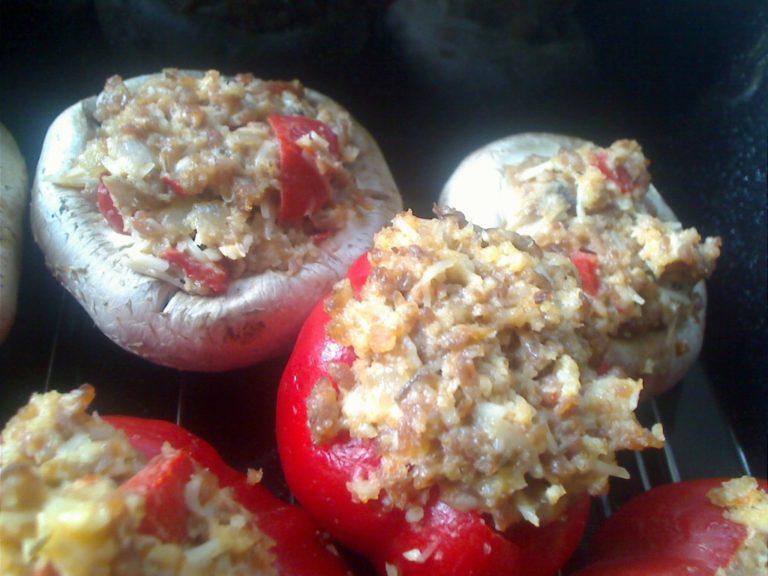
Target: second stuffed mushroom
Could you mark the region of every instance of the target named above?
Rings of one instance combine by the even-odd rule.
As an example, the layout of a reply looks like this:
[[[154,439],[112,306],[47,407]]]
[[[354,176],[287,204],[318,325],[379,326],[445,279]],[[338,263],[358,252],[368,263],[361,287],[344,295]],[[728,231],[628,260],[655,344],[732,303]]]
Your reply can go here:
[[[594,351],[605,371],[642,379],[644,398],[661,393],[682,378],[700,353],[704,331],[706,300],[705,280],[712,273],[720,253],[720,238],[702,238],[695,228],[684,228],[652,183],[647,160],[637,142],[622,139],[605,148],[577,138],[540,133],[514,135],[486,145],[465,158],[446,182],[439,203],[463,212],[469,221],[484,227],[503,227],[531,237],[543,249],[557,251],[571,258],[579,272],[582,285],[591,307],[589,322],[606,336]]]

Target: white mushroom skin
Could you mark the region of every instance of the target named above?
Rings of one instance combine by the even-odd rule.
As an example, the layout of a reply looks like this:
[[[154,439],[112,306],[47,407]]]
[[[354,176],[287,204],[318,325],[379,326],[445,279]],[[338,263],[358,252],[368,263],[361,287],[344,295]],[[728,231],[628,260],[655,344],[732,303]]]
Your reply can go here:
[[[318,244],[324,254],[320,260],[307,263],[296,274],[274,271],[233,280],[225,294],[201,297],[186,293],[170,283],[135,272],[129,266],[127,252],[133,240],[111,228],[93,200],[76,189],[58,185],[53,180],[70,169],[96,127],[90,114],[95,102],[95,95],[70,107],[55,119],[46,136],[32,187],[31,218],[34,237],[44,253],[48,267],[65,288],[79,301],[103,333],[123,348],[153,362],[187,371],[222,371],[254,364],[288,351],[308,311],[346,271],[353,261],[370,247],[373,234],[401,209],[400,195],[386,163],[375,141],[361,125],[355,123],[352,138],[361,151],[352,171],[359,189],[369,192],[370,209],[353,213],[346,227]],[[127,86],[137,86],[152,76],[144,76],[126,80]],[[306,88],[306,95],[319,101],[328,100],[326,96]]]
[[[12,135],[4,125],[0,124],[0,344],[5,340],[14,322],[16,316],[22,249],[23,224],[28,193],[28,175],[25,161]]]
[[[556,155],[563,149],[574,150],[591,143],[575,137],[545,133],[524,133],[497,140],[475,151],[463,159],[447,181],[440,195],[439,204],[462,212],[469,221],[485,228],[504,227],[526,234],[538,228],[524,212],[519,189],[513,189],[508,179],[510,168],[517,166],[534,156],[541,157],[542,162]],[[663,392],[683,378],[700,353],[705,325],[706,290],[704,280],[700,280],[691,288],[689,297],[696,302],[698,311],[683,317],[673,326],[628,337],[616,335],[610,339],[610,345],[603,352],[603,362],[629,376],[643,379],[643,398],[649,398]],[[677,218],[653,185],[649,185],[645,194],[646,203],[658,219],[664,222],[677,222]],[[707,245],[719,252],[719,239],[707,239]]]

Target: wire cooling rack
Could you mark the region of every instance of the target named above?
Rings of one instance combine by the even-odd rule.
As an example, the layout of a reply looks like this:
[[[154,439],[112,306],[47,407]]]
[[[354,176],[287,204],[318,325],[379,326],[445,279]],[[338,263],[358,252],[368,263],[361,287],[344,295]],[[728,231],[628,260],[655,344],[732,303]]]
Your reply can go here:
[[[120,350],[100,333],[79,305],[52,280],[41,274],[34,274],[40,281],[22,293],[19,314],[13,334],[0,350],[3,379],[2,416],[4,421],[25,402],[31,392],[51,389],[68,390],[86,382],[95,385],[98,393],[94,408],[102,414],[124,414],[172,420],[209,440],[233,466],[264,469],[264,484],[286,500],[292,498],[282,478],[275,442],[274,421],[275,392],[285,358],[245,369],[217,374],[187,373],[155,366]],[[630,472],[629,480],[613,479],[609,495],[594,499],[588,532],[633,496],[661,484],[700,477],[754,475],[765,473],[752,467],[714,393],[713,387],[700,363],[695,365],[687,377],[668,393],[642,404],[636,413],[645,426],[662,423],[667,440],[665,449],[619,454],[619,463]],[[582,565],[588,537],[572,559],[563,576]],[[29,266],[41,265],[33,259]],[[363,562],[362,573],[369,569]]]

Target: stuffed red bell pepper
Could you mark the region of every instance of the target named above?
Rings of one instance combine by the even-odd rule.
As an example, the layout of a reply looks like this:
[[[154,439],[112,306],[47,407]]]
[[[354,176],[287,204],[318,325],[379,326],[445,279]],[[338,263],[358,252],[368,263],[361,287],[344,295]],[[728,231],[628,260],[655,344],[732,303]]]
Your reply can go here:
[[[749,477],[733,479],[699,479],[657,487],[632,499],[598,528],[591,545],[589,566],[578,572],[578,576],[754,576],[768,574],[768,482]]]
[[[303,510],[283,503],[258,484],[253,472],[248,477],[227,466],[208,443],[170,422],[128,417],[101,417],[85,413],[96,392],[89,385],[65,394],[54,392],[36,395],[7,425],[2,432],[0,542],[0,571],[4,574],[32,574],[36,576],[90,576],[98,574],[164,575],[267,574],[340,576],[349,572],[322,532]]]
[[[505,230],[482,230],[466,223],[458,213],[427,221],[404,212],[376,236],[373,250],[350,269],[349,276],[313,311],[304,326],[283,375],[278,396],[277,433],[279,452],[288,484],[300,502],[338,540],[369,557],[382,575],[459,574],[553,575],[563,565],[580,540],[589,510],[589,494],[604,493],[610,476],[627,476],[614,459],[615,450],[662,446],[663,432],[644,430],[633,417],[641,382],[598,373],[591,350],[600,345],[599,334],[584,323],[588,299],[583,297],[576,268],[568,255],[542,251],[529,239]]]

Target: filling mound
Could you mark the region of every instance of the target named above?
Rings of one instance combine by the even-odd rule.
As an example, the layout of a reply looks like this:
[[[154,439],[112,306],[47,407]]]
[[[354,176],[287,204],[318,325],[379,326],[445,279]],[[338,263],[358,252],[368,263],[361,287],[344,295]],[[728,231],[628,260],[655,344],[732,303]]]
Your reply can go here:
[[[246,74],[226,78],[213,70],[198,76],[167,69],[142,83],[124,82],[118,75],[109,79],[89,115],[99,126],[70,171],[55,180],[60,185],[83,189],[116,231],[133,237],[129,261],[133,270],[169,281],[189,293],[204,295],[225,292],[231,280],[272,270],[294,273],[305,263],[320,258],[319,244],[344,226],[353,211],[366,209],[366,202],[350,170],[359,158],[354,123],[348,112],[303,87],[299,82],[265,81]]]
[[[216,574],[229,575],[276,574],[272,541],[258,529],[253,515],[233,499],[230,489],[220,489],[217,477],[166,445],[162,458],[188,467],[177,492],[170,492],[160,477],[148,491],[141,480],[145,464],[143,456],[132,447],[124,433],[85,411],[95,395],[91,387],[85,386],[64,395],[54,392],[36,396],[2,429],[0,466],[0,573],[9,575],[36,574],[51,576],[91,576],[99,574],[159,576],[177,575],[204,576]]]
[[[310,425],[317,444],[348,436],[375,441],[380,455],[380,465],[373,473],[354,478],[348,488],[360,501],[379,499],[386,504],[415,511],[415,518],[435,488],[443,499],[459,510],[476,510],[491,516],[500,529],[523,518],[534,524],[555,517],[578,495],[604,493],[610,476],[627,477],[614,458],[616,450],[663,446],[662,429],[644,430],[633,413],[642,385],[640,381],[599,372],[601,359],[593,352],[593,344],[606,336],[587,322],[591,310],[572,260],[566,255],[540,249],[531,239],[506,230],[484,230],[465,223],[457,213],[428,221],[406,213],[396,216],[391,226],[378,233],[370,257],[372,273],[357,295],[348,280],[337,285],[326,306],[331,318],[327,333],[341,344],[352,347],[357,357],[352,366],[338,365],[317,384],[308,402]]]
[[[684,229],[668,208],[662,206],[658,192],[652,187],[647,161],[636,141],[621,140],[604,149],[589,144],[577,149],[565,149],[550,159],[533,156],[521,164],[507,167],[505,193],[510,195],[508,206],[515,206],[506,216],[506,226],[522,234],[530,235],[541,248],[555,250],[570,256],[579,271],[583,287],[591,299],[592,321],[601,330],[619,338],[630,338],[659,331],[668,333],[668,348],[671,353],[684,354],[686,342],[675,340],[675,329],[693,317],[700,322],[704,307],[703,295],[693,288],[713,272],[720,250],[720,238],[701,238],[695,228]],[[654,372],[650,364],[645,372]]]

